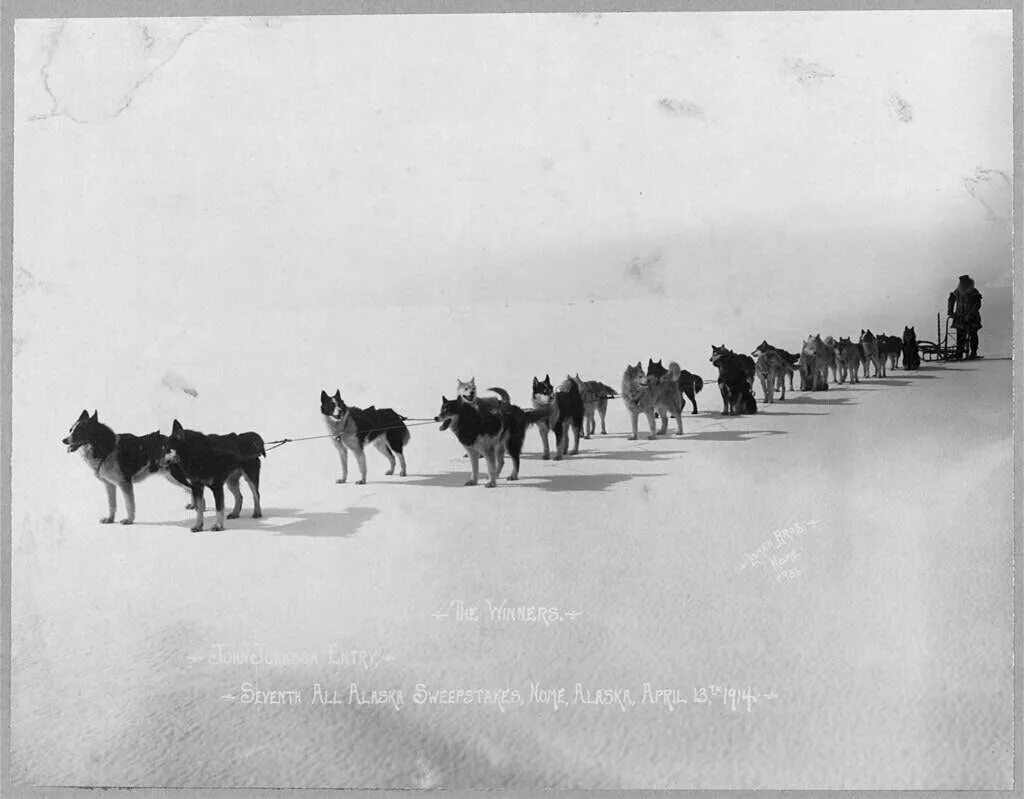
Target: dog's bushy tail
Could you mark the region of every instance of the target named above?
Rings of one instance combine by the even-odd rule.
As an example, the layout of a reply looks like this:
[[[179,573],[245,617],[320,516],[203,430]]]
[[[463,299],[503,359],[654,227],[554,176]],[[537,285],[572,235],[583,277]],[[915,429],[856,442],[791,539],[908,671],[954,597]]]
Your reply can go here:
[[[699,376],[694,375],[693,380],[693,390],[695,394],[700,392],[702,389],[704,384],[703,379]]]
[[[510,396],[508,392],[504,389],[499,387],[491,387],[487,389],[487,390],[496,394],[505,402],[510,402]]]
[[[682,371],[680,366],[677,362],[673,361],[669,365],[667,374],[664,376],[672,381],[678,383]]]

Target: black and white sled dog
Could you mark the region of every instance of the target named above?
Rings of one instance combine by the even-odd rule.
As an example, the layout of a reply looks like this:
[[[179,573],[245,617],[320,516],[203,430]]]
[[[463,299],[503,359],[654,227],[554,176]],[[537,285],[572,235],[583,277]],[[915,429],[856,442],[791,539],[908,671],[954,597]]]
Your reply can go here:
[[[548,374],[542,382],[533,377],[532,397],[535,410],[543,410],[547,413],[536,421],[543,445],[543,456],[545,460],[551,457],[547,434],[553,431],[555,438],[555,450],[554,459],[559,460],[568,452],[570,428],[574,433],[575,437],[572,454],[578,454],[580,439],[583,433],[584,405],[579,386],[571,379],[564,382],[556,390],[552,384]]]
[[[113,523],[117,509],[117,489],[121,490],[125,500],[126,516],[120,522],[125,525],[134,523],[136,511],[134,484],[158,472],[162,472],[171,481],[184,488],[191,488],[180,467],[162,469],[159,464],[163,438],[158,431],[142,436],[124,433],[115,433],[111,428],[100,422],[96,410],[91,416],[84,409],[62,442],[69,452],[80,452],[85,462],[104,485],[108,501],[108,514],[100,519],[100,523]]]
[[[339,454],[342,466],[342,477],[335,482],[346,483],[348,474],[348,463],[347,454],[350,449],[355,455],[360,471],[360,478],[356,484],[366,484],[366,471],[365,446],[371,443],[388,459],[389,465],[386,475],[394,475],[396,456],[400,467],[400,477],[407,475],[404,449],[410,441],[410,434],[404,422],[406,418],[389,408],[377,408],[373,406],[363,409],[346,405],[338,391],[331,397],[325,391],[321,391],[321,411],[328,431],[333,436],[332,441]]]
[[[223,531],[225,522],[224,503],[224,488],[226,484],[234,497],[234,507],[228,518],[236,518],[240,515],[242,500],[239,483],[243,475],[252,493],[254,506],[252,518],[262,518],[259,484],[261,466],[260,457],[266,455],[262,438],[254,432],[222,435],[207,435],[195,430],[187,430],[175,418],[170,436],[161,436],[161,451],[153,467],[171,470],[180,469],[191,490],[196,516],[192,531],[198,532],[204,529],[205,500],[204,491],[208,487],[214,496],[216,520],[212,530]]]
[[[503,401],[493,405],[472,402],[460,396],[453,399],[442,397],[440,410],[434,421],[439,423],[442,431],[450,429],[463,447],[471,461],[471,477],[465,485],[477,485],[479,478],[479,459],[484,456],[488,472],[487,487],[494,487],[503,468],[506,451],[512,459],[513,467],[507,480],[518,481],[521,453],[527,427],[548,415],[548,408],[526,412],[516,405]]]
[[[238,455],[242,464],[241,468],[229,476],[225,484],[231,493],[234,501],[233,510],[226,517],[230,519],[239,518],[243,503],[242,495],[238,485],[244,476],[252,494],[254,505],[253,518],[262,518],[259,483],[261,468],[260,458],[266,456],[264,441],[260,435],[252,431],[242,433],[214,434],[204,434],[213,448],[225,449]],[[171,464],[170,469],[172,473],[181,471],[179,466]],[[190,510],[196,507],[193,501],[185,506]],[[197,431],[184,430],[186,436]]]

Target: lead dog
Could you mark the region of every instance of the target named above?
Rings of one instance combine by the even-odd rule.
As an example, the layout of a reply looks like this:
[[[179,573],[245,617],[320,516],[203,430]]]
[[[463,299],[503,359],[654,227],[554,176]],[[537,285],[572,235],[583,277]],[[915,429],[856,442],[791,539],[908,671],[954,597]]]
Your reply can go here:
[[[120,523],[127,525],[134,523],[136,510],[133,485],[160,471],[174,483],[185,488],[191,488],[181,468],[160,468],[159,461],[163,438],[158,431],[142,436],[124,433],[115,433],[111,428],[100,422],[96,410],[91,416],[84,409],[62,442],[70,453],[79,451],[96,478],[103,483],[108,498],[108,514],[100,519],[101,524],[113,523],[117,509],[117,489],[121,490],[125,500],[126,516]]]
[[[404,449],[410,441],[410,434],[404,422],[405,418],[389,408],[378,409],[372,406],[364,409],[346,405],[338,389],[333,397],[321,391],[321,413],[341,461],[343,474],[337,483],[346,483],[348,474],[347,451],[352,450],[355,455],[360,471],[359,485],[365,484],[367,468],[365,454],[365,444],[372,444],[388,459],[389,465],[386,475],[394,475],[396,456],[400,466],[400,476],[407,476]]]

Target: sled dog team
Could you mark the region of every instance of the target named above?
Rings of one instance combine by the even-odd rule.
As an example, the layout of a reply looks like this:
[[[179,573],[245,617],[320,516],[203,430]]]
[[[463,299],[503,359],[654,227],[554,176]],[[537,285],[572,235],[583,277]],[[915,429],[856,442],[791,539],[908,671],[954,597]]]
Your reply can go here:
[[[544,459],[560,460],[565,455],[578,453],[580,441],[596,434],[596,416],[604,435],[608,399],[620,396],[631,418],[631,440],[637,440],[640,415],[646,417],[649,440],[668,433],[669,419],[675,419],[676,434],[683,435],[682,414],[687,397],[697,414],[696,394],[703,388],[703,380],[670,361],[668,368],[650,358],[645,371],[641,362],[626,367],[619,392],[599,381],[581,379],[578,373],[555,386],[547,374],[542,381],[533,377],[531,409],[512,404],[509,393],[498,386],[486,389],[496,396],[478,396],[475,378],[458,382],[454,399],[442,396],[440,411],[434,419],[443,431],[450,429],[470,459],[471,476],[465,485],[477,485],[482,457],[488,473],[487,487],[494,487],[508,455],[513,465],[508,480],[518,480],[521,454],[528,427],[535,425],[540,433]],[[213,493],[216,515],[213,531],[224,530],[225,518],[238,518],[243,505],[239,483],[244,478],[252,494],[254,519],[262,517],[259,483],[262,458],[266,456],[265,444],[259,433],[206,434],[185,428],[175,419],[169,437],[156,432],[140,436],[115,432],[84,409],[62,442],[70,453],[78,451],[107,491],[108,513],[99,521],[112,524],[116,514],[116,492],[121,490],[127,510],[122,525],[135,522],[134,484],[157,472],[190,494],[188,508],[197,511],[192,532],[204,530],[205,488]],[[862,330],[857,344],[846,338],[809,336],[798,355],[762,342],[750,355],[738,354],[723,346],[712,346],[711,363],[717,367],[724,414],[757,413],[757,404],[753,391],[755,379],[759,379],[765,402],[772,404],[778,388],[784,401],[787,377],[792,391],[794,372],[799,371],[802,390],[827,390],[830,369],[833,381],[858,383],[861,366],[866,379],[873,364],[875,377],[886,376],[886,364],[895,369],[902,355],[905,369],[917,369],[920,363],[914,327],[905,328],[902,338]],[[411,438],[403,416],[388,408],[347,406],[338,389],[333,396],[321,390],[320,408],[328,433],[342,463],[341,484],[348,480],[348,452],[353,452],[360,471],[359,484],[366,484],[365,446],[372,444],[389,460],[388,476],[394,474],[397,461],[401,476],[407,476],[404,450]],[[224,486],[234,498],[233,510],[224,516]],[[553,434],[554,452],[548,442]]]

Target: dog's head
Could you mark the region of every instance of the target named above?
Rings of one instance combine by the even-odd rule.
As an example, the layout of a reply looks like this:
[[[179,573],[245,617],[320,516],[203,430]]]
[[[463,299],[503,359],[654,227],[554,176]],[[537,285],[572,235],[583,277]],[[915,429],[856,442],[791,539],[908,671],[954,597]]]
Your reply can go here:
[[[549,375],[546,375],[543,382],[534,377],[532,387],[532,396],[535,401],[540,402],[549,402],[553,399],[554,393],[554,388],[550,380]]]
[[[470,402],[475,401],[477,393],[475,381],[475,377],[471,377],[469,381],[465,382],[457,378],[458,387],[457,396]]]
[[[329,396],[326,392],[322,390],[321,395],[321,412],[324,416],[329,417],[335,420],[341,420],[347,412],[347,407],[343,401],[340,394],[340,390],[336,391],[335,395]]]
[[[852,344],[850,337],[840,337],[838,344],[838,348],[844,349]]]
[[[636,365],[628,365],[623,376],[623,382],[627,384],[640,388],[646,388],[649,382],[648,377],[643,368],[642,363],[638,361]]]
[[[916,334],[913,326],[905,327],[903,335],[903,341],[916,341]]]
[[[84,409],[81,414],[71,427],[68,434],[62,441],[68,452],[74,452],[84,446],[91,446],[103,426],[98,419],[98,414],[95,410],[91,416]]]
[[[717,366],[720,361],[726,356],[733,353],[723,345],[717,346],[712,345],[712,354],[710,360],[711,363]]]
[[[440,411],[434,419],[435,422],[440,423],[440,430],[443,431],[448,429],[454,419],[458,417],[461,398],[449,399],[442,395]]]
[[[666,374],[668,370],[662,365],[662,361],[660,358],[658,362],[654,362],[653,359],[649,359],[646,375],[648,378],[657,379]]]
[[[753,358],[758,358],[768,353],[772,349],[764,339],[756,348],[751,354]]]
[[[563,393],[571,393],[575,391],[578,392],[580,388],[575,379],[571,375],[567,375],[565,379],[559,385],[557,391]]]
[[[160,452],[156,462],[156,468],[165,468],[175,463],[180,463],[182,459],[182,450],[185,444],[186,437],[184,428],[176,418],[173,422],[170,436],[162,437],[161,442]],[[152,470],[154,464],[150,464]]]

